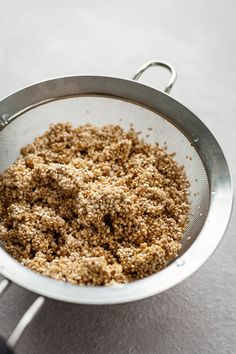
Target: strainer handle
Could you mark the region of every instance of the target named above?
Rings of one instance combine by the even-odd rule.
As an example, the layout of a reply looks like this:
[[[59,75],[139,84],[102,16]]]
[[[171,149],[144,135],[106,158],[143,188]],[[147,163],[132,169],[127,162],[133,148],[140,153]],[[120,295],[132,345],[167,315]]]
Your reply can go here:
[[[175,68],[170,64],[164,61],[151,61],[149,62],[148,62],[141,67],[132,78],[132,79],[137,81],[146,70],[150,67],[155,66],[161,66],[167,68],[171,73],[171,77],[164,90],[164,92],[169,94],[173,85],[175,82],[177,78],[177,74]]]
[[[35,316],[39,311],[44,303],[45,299],[43,296],[38,296],[31,306],[28,309],[24,314],[20,320],[7,341],[0,337],[0,353],[3,354],[13,354],[14,352],[13,348],[14,348],[18,340],[26,328],[31,322]],[[4,278],[0,284],[0,296],[2,295],[10,284],[10,281]]]

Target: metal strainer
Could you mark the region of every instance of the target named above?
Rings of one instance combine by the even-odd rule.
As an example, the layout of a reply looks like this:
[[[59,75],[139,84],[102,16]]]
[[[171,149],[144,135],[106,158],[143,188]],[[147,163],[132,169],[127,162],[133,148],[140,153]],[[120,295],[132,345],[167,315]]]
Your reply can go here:
[[[183,246],[178,258],[165,269],[156,274],[129,284],[106,287],[77,286],[49,278],[34,272],[18,263],[0,247],[0,271],[8,280],[3,281],[2,290],[6,288],[7,284],[11,281],[42,296],[37,300],[40,305],[43,301],[43,296],[68,302],[88,304],[112,304],[133,301],[159,293],[179,283],[199,268],[213,252],[221,240],[228,223],[232,206],[232,188],[230,175],[226,160],[220,147],[206,126],[188,109],[168,95],[172,86],[176,79],[176,73],[174,67],[164,62],[156,61],[148,63],[138,71],[132,80],[137,80],[148,67],[157,65],[167,67],[171,72],[171,78],[164,93],[137,82],[118,78],[95,76],[79,76],[56,79],[44,82],[31,86],[19,91],[0,102],[0,172],[4,171],[18,157],[20,148],[33,140],[37,136],[45,132],[51,123],[71,121],[74,126],[90,123],[98,126],[106,124],[118,124],[127,130],[132,122],[135,131],[142,131],[142,136],[147,142],[152,143],[158,142],[161,146],[167,145],[168,152],[176,152],[176,160],[184,166],[191,185],[190,189],[191,211],[189,224],[183,240]],[[34,311],[38,310],[39,304]]]

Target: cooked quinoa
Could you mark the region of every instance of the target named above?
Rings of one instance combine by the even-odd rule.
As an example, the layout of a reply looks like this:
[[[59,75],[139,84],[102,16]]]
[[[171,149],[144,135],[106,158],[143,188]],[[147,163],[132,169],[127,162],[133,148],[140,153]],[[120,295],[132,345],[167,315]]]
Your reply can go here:
[[[162,269],[177,256],[181,246],[181,240],[188,222],[189,204],[188,200],[189,184],[184,169],[175,162],[173,154],[169,154],[157,145],[150,145],[139,139],[137,133],[132,129],[126,133],[120,126],[107,125],[100,128],[88,124],[74,129],[70,123],[51,125],[45,134],[35,139],[32,143],[21,149],[21,157],[4,172],[0,176],[0,237],[6,250],[17,260],[28,267],[47,276],[77,284],[94,285],[106,285],[116,283],[125,283],[145,277]]]

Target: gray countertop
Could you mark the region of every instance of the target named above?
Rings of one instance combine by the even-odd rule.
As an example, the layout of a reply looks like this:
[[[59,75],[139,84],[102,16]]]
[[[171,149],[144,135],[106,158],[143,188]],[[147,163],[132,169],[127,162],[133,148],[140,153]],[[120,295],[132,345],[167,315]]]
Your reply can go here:
[[[171,94],[187,106],[203,120],[217,138],[225,153],[234,178],[236,174],[235,152],[236,148],[236,107],[235,103],[236,85],[236,31],[235,20],[236,4],[233,0],[165,1],[97,1],[93,0],[81,1],[42,0],[38,2],[22,0],[9,1],[0,0],[0,97],[4,97],[25,86],[48,78],[81,74],[98,74],[129,78],[142,64],[151,59],[162,59],[170,62],[178,69],[178,80]],[[157,296],[133,303],[113,306],[92,306],[74,305],[48,300],[40,313],[23,335],[17,346],[16,352],[29,354],[54,353],[108,353],[115,354],[126,353],[149,354],[236,353],[236,216],[234,211],[223,242],[215,253],[199,271],[176,287]],[[0,301],[0,333],[8,338],[18,320],[36,296],[12,284]],[[168,73],[161,70],[151,70],[142,78],[147,84],[162,89],[168,77]]]

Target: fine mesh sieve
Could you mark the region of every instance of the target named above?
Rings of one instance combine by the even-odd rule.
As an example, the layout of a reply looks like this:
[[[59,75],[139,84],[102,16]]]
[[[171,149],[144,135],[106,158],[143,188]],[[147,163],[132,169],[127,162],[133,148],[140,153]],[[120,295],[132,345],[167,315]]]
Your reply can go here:
[[[128,130],[131,124],[136,131],[142,131],[141,136],[146,142],[153,143],[158,142],[161,147],[166,146],[168,153],[176,152],[175,159],[180,165],[184,165],[190,184],[190,199],[191,205],[190,220],[182,242],[183,246],[178,258],[162,271],[146,278],[128,284],[106,287],[77,286],[46,277],[34,272],[18,263],[0,247],[0,271],[5,277],[30,290],[44,296],[69,302],[91,304],[108,304],[126,302],[143,298],[163,291],[180,282],[200,267],[216,248],[222,238],[229,220],[232,204],[232,189],[230,176],[227,164],[221,149],[213,136],[207,128],[192,112],[168,95],[176,77],[175,71],[171,65],[163,62],[151,62],[144,66],[133,78],[137,79],[148,66],[158,65],[165,66],[171,71],[172,75],[164,93],[134,81],[108,77],[92,76],[82,76],[62,78],[40,83],[24,89],[4,99],[0,104],[0,172],[4,171],[19,155],[20,148],[33,140],[37,136],[44,133],[52,123],[63,122],[71,122],[74,127],[89,123],[99,126],[107,124],[117,124]],[[9,283],[5,281],[3,288]]]
[[[190,220],[183,241],[183,248],[181,254],[188,248],[197,236],[205,221],[207,215],[209,204],[209,188],[207,176],[204,166],[195,148],[180,130],[160,115],[144,107],[134,103],[110,97],[94,96],[84,96],[80,97],[68,98],[51,102],[37,107],[21,115],[4,129],[1,134],[0,147],[0,173],[14,162],[19,155],[20,148],[29,143],[37,136],[44,133],[48,129],[49,125],[53,123],[70,121],[75,127],[82,124],[90,123],[99,126],[107,124],[117,124],[128,130],[132,124],[135,130],[142,132],[140,136],[147,142],[153,144],[157,142],[162,146],[167,146],[167,151],[176,153],[175,159],[180,165],[184,165],[190,184],[190,197],[191,205]],[[192,138],[197,142],[198,136]]]

